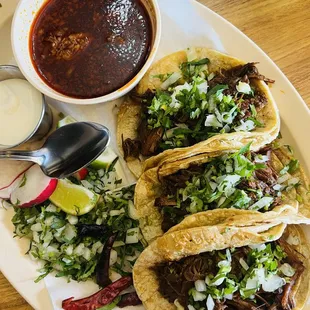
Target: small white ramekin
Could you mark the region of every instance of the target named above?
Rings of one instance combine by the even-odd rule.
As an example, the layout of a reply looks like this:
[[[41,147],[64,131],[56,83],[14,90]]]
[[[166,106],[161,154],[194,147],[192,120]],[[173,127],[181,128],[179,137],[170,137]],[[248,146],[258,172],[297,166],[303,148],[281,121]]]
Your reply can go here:
[[[23,74],[29,82],[41,92],[47,96],[63,102],[75,104],[95,104],[110,101],[118,98],[126,94],[136,86],[148,69],[153,61],[159,45],[161,33],[161,18],[157,0],[142,0],[149,13],[152,22],[153,36],[151,50],[147,60],[139,72],[126,84],[119,89],[106,95],[89,99],[80,99],[67,96],[56,91],[47,85],[40,77],[37,73],[33,65],[30,54],[29,42],[29,38],[31,27],[37,13],[47,0],[20,0],[15,12],[12,24],[11,37],[12,47],[15,58],[18,65]]]
[[[28,141],[34,141],[42,139],[50,130],[52,126],[53,122],[53,117],[52,112],[50,108],[46,102],[43,93],[42,96],[42,107],[40,117],[37,122],[33,128],[32,132],[26,137],[18,143],[11,145],[6,145],[0,144],[0,150],[13,148],[18,146]],[[0,81],[12,79],[25,79],[20,70],[16,66],[8,65],[0,65]],[[7,134],[10,135],[9,131]]]

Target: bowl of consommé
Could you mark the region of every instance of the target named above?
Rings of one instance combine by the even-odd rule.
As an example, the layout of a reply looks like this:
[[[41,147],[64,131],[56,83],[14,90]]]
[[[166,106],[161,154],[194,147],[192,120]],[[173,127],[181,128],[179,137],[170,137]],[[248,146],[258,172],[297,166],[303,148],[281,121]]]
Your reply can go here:
[[[135,87],[152,63],[158,48],[161,32],[161,21],[157,0],[21,0],[18,5],[13,19],[11,37],[13,52],[20,69],[29,82],[45,95],[64,102],[76,104],[95,104],[117,99],[125,94]]]

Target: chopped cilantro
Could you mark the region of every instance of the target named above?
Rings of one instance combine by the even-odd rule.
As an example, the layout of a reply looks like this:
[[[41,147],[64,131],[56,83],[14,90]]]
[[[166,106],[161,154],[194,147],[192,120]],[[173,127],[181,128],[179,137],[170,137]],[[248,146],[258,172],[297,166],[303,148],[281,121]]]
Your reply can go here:
[[[279,286],[274,289],[275,293],[281,287],[290,282],[290,277],[284,276],[279,266],[285,263],[286,254],[281,247],[272,242],[266,244],[262,244],[256,247],[243,247],[247,250],[245,252],[236,250],[229,249],[208,253],[210,261],[216,261],[216,268],[208,269],[205,278],[205,284],[198,292],[194,286],[188,290],[189,300],[189,304],[197,309],[205,308],[206,299],[209,295],[216,300],[223,300],[229,295],[236,293],[240,295],[242,299],[250,299],[255,303],[255,294],[262,289],[267,278],[274,276],[281,277],[282,281]],[[175,271],[171,269],[171,274]],[[253,283],[257,282],[254,286]]]
[[[252,89],[251,94],[242,94],[242,97],[233,95],[229,95],[231,90],[227,84],[218,84],[210,88],[208,77],[213,73],[209,73],[207,66],[209,62],[208,58],[181,63],[180,67],[183,77],[182,84],[173,85],[166,90],[158,89],[153,97],[145,100],[147,109],[144,111],[142,116],[147,122],[148,129],[163,128],[163,137],[159,144],[159,151],[179,147],[186,147],[207,139],[215,135],[238,131],[250,131],[258,127],[262,127],[265,125],[257,119],[257,111],[253,104],[248,108],[247,118],[243,120],[244,112],[241,108],[242,102],[250,97],[254,96],[254,89]],[[172,73],[167,74],[159,74],[152,76],[164,82]],[[179,132],[182,128],[183,132]]]
[[[169,217],[170,221],[176,224],[182,220],[186,214],[193,214],[211,209],[224,208],[232,208],[249,210],[254,209],[263,212],[267,211],[273,208],[274,198],[263,193],[261,189],[257,189],[247,188],[247,183],[256,182],[254,171],[267,168],[265,163],[256,163],[254,160],[255,156],[249,152],[251,144],[250,142],[239,151],[231,155],[226,154],[222,156],[213,158],[209,162],[202,164],[195,170],[188,169],[187,173],[191,175],[184,185],[175,188],[173,192],[169,191],[169,198],[176,202],[171,206],[166,206],[161,209],[164,218]],[[280,188],[274,190],[274,195],[281,195]]]

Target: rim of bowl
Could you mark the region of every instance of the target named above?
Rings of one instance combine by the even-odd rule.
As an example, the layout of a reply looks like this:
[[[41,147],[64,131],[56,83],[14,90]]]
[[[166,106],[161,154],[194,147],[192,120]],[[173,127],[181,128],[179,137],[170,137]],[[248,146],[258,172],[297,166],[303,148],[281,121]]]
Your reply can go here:
[[[0,144],[0,149],[3,150],[14,148],[21,145],[26,142],[29,141],[36,132],[41,124],[45,114],[47,107],[47,105],[45,97],[43,93],[41,92],[40,92],[42,96],[42,108],[41,112],[40,117],[37,124],[33,130],[25,139],[18,143],[13,145],[6,145]],[[24,74],[23,73],[18,66],[12,65],[0,65],[0,69],[3,68],[13,68],[18,70],[23,76]],[[25,77],[24,75],[24,79],[29,82]],[[6,80],[1,80],[4,81],[9,79],[4,79]],[[39,91],[37,88],[36,89]]]
[[[154,7],[155,17],[155,31],[156,31],[153,45],[149,55],[146,61],[143,66],[137,74],[128,82],[118,89],[110,93],[103,96],[93,98],[83,99],[75,98],[66,96],[54,90],[43,81],[39,75],[38,75],[35,70],[35,74],[39,76],[40,81],[42,81],[47,88],[57,93],[48,93],[28,75],[21,65],[18,57],[17,56],[15,42],[16,38],[14,38],[14,29],[20,8],[20,7],[24,0],[21,0],[18,4],[15,10],[12,22],[11,39],[11,43],[14,57],[18,65],[18,68],[22,73],[27,80],[38,90],[44,95],[62,102],[80,105],[89,105],[103,103],[117,99],[123,96],[133,89],[139,82],[145,74],[150,67],[153,61],[158,50],[159,45],[161,36],[162,27],[161,16],[159,6],[157,0],[151,0]]]

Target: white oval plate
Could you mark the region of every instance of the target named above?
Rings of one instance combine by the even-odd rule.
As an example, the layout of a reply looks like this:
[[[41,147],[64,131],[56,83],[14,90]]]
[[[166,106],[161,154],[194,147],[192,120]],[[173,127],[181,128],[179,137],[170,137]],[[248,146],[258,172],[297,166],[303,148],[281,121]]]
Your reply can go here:
[[[310,172],[310,163],[309,159],[310,145],[306,136],[310,131],[310,112],[303,100],[285,76],[266,54],[240,31],[224,19],[204,6],[192,0],[158,0],[162,16],[162,37],[158,53],[157,59],[169,53],[192,46],[205,46],[217,49],[247,61],[260,61],[259,68],[262,73],[268,77],[277,80],[271,89],[280,111],[282,124],[281,131],[285,141],[294,147],[296,155],[301,161],[306,171]],[[36,270],[37,266],[24,254],[27,248],[27,241],[13,239],[13,225],[11,224],[12,210],[5,211],[0,208],[0,245],[1,249],[0,262],[0,269],[12,284],[27,301],[36,309],[61,309],[61,300],[73,296],[80,298],[95,292],[98,288],[94,283],[77,283],[73,282],[69,284],[63,279],[56,279],[50,276],[36,285],[33,281],[37,275]],[[52,104],[62,111],[70,114],[79,120],[88,120],[101,122],[109,127],[113,133],[112,139],[115,147],[115,116],[113,108],[115,102],[89,107],[68,105],[50,100]],[[10,45],[10,24],[17,0],[4,1],[0,10],[0,37],[1,41],[0,58],[0,64],[14,63],[13,56]],[[307,236],[310,236],[309,229],[306,229]],[[133,180],[128,173],[128,181]],[[130,307],[137,309],[142,307]],[[310,309],[309,305],[305,308]]]

